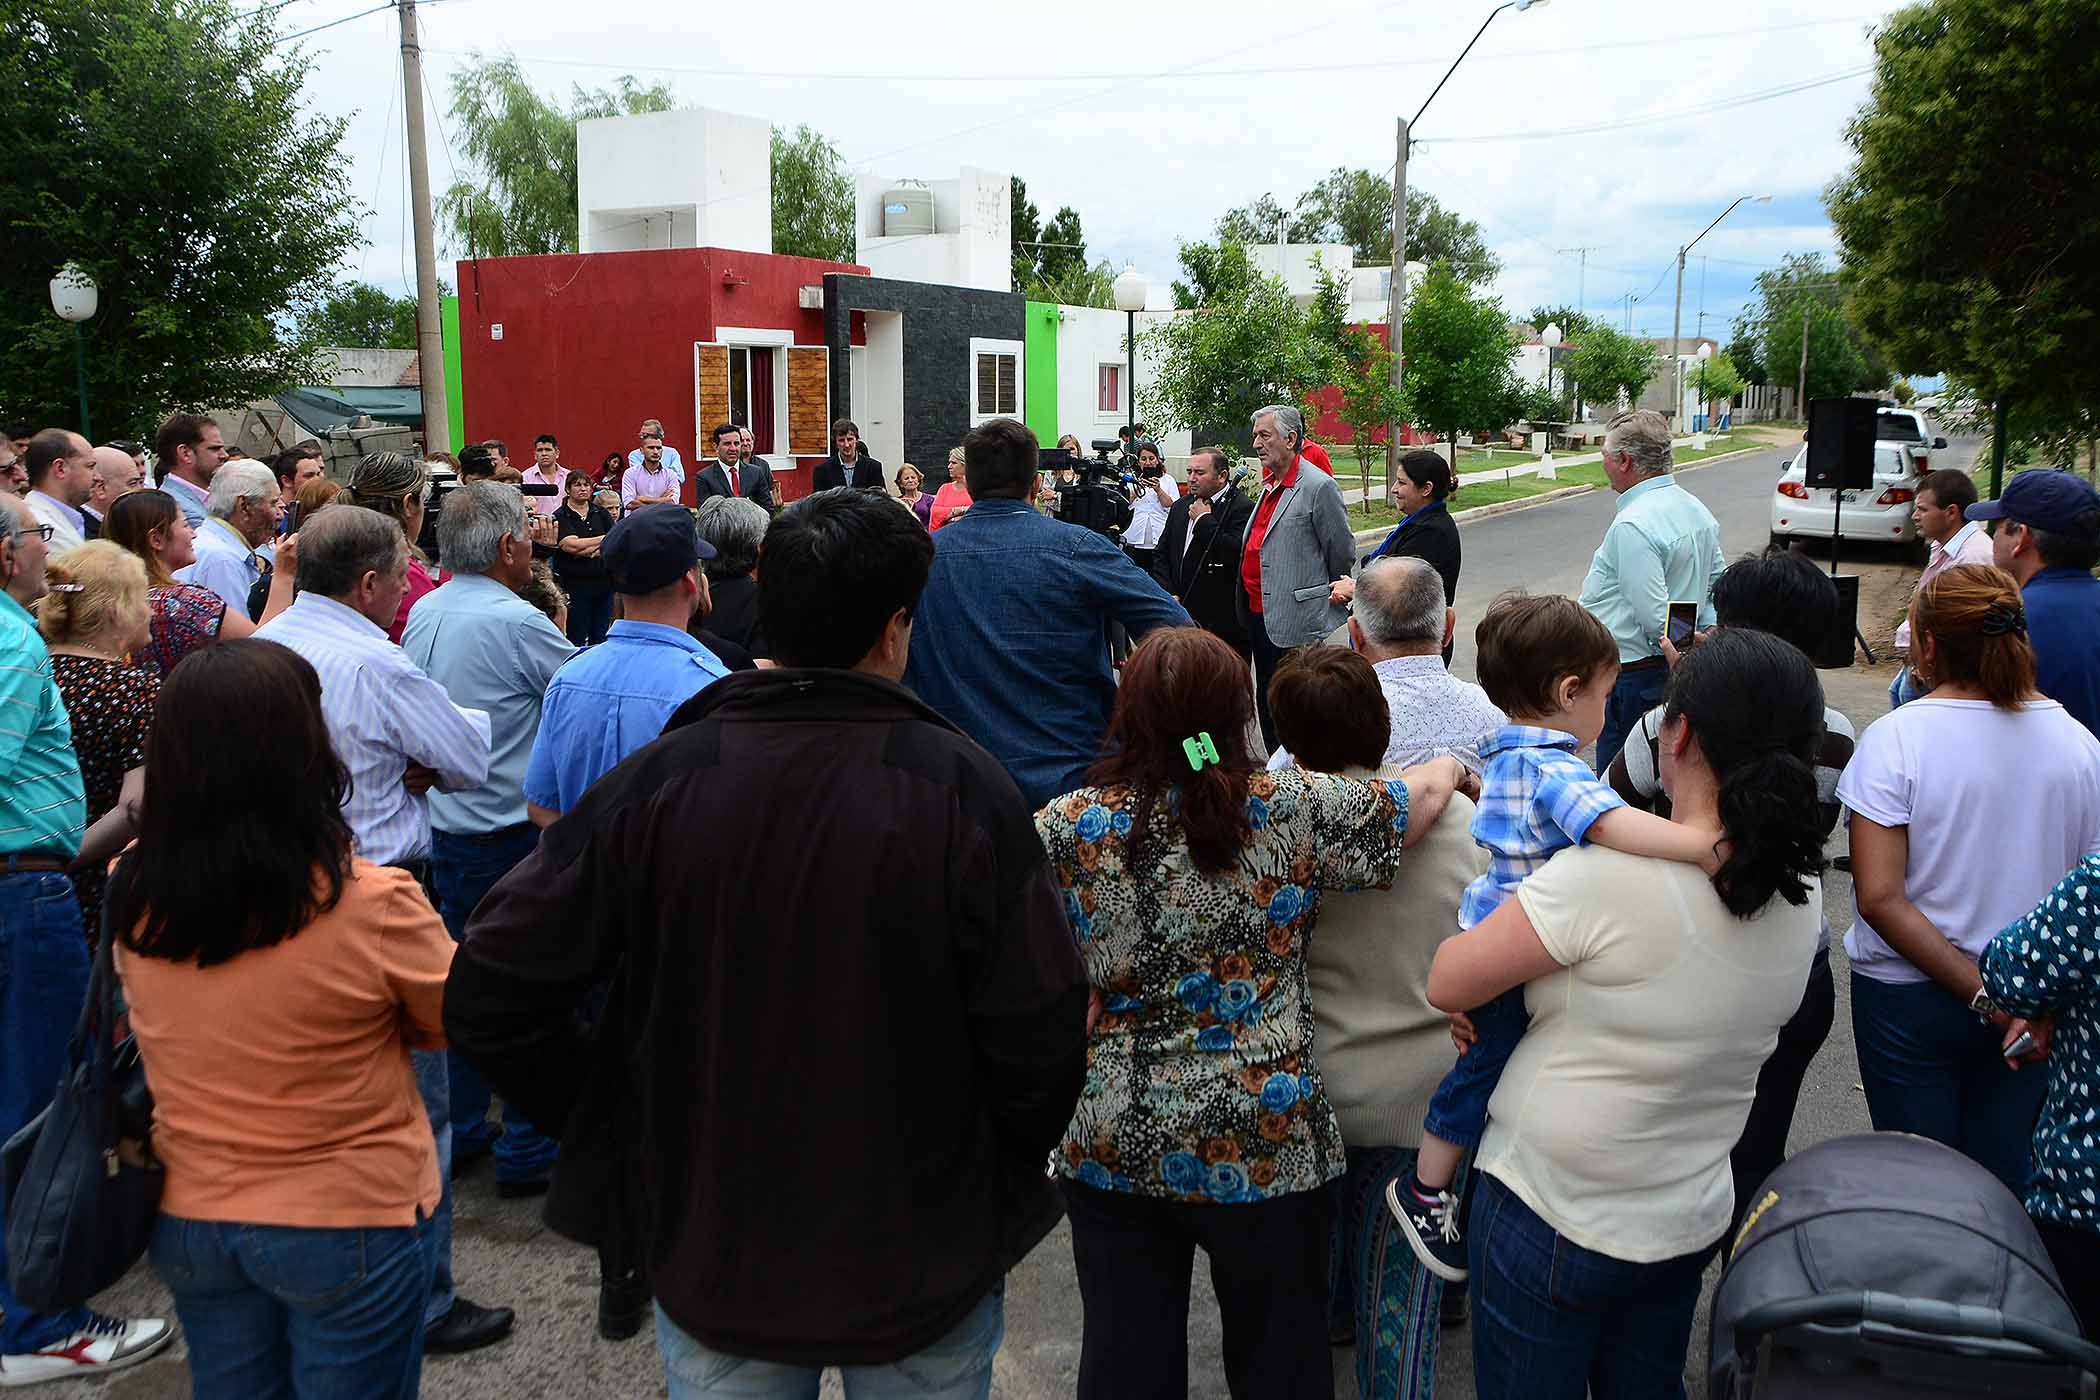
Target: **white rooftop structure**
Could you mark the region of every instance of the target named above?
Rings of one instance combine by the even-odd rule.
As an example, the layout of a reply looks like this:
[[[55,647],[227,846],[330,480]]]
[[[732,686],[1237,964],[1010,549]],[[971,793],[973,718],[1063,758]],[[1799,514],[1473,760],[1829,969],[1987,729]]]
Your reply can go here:
[[[1005,292],[1012,291],[1010,175],[967,166],[953,179],[929,181],[868,176],[856,179],[856,261],[879,277]]]
[[[588,253],[706,246],[763,253],[772,252],[770,180],[771,125],[763,119],[710,109],[691,109],[586,120],[577,125],[579,251]]]

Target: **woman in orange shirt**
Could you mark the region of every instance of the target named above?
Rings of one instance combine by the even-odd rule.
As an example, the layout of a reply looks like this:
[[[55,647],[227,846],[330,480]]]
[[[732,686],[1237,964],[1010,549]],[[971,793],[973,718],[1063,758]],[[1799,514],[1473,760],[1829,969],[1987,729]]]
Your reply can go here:
[[[282,645],[253,640],[198,650],[164,680],[148,744],[139,848],[119,870],[107,895],[120,946],[115,957],[155,1103],[152,1148],[167,1174],[150,1253],[187,1333],[193,1395],[200,1400],[251,1400],[263,1396],[391,1398],[416,1396],[436,1250],[429,1220],[441,1199],[436,1148],[411,1068],[410,1049],[442,1048],[442,995],[454,945],[412,875],[355,858],[341,808],[347,777],[328,740],[314,668]]]
[[[944,527],[950,519],[967,511],[972,502],[965,479],[964,450],[958,446],[950,450],[948,461],[949,481],[941,486],[935,496],[930,515],[930,529],[936,531]]]

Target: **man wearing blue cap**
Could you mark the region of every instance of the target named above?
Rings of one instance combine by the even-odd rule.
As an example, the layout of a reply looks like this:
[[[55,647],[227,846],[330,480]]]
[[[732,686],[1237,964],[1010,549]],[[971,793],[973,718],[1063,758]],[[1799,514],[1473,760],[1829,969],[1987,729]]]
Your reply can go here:
[[[2035,653],[2039,691],[2058,702],[2092,732],[2100,736],[2100,583],[2091,572],[2100,561],[2100,491],[2068,471],[2031,470],[2014,474],[1999,499],[1968,506],[1965,518],[1993,522],[1993,562],[2012,575],[2021,587],[2029,639]]]
[[[574,806],[586,788],[629,755],[658,737],[672,712],[708,684],[730,672],[719,657],[687,632],[688,623],[709,610],[709,589],[700,562],[715,557],[714,547],[699,538],[688,509],[676,504],[656,504],[626,514],[606,535],[599,554],[615,592],[622,596],[622,614],[603,643],[580,652],[555,675],[546,692],[542,721],[528,765],[525,786],[529,817],[544,828]]]

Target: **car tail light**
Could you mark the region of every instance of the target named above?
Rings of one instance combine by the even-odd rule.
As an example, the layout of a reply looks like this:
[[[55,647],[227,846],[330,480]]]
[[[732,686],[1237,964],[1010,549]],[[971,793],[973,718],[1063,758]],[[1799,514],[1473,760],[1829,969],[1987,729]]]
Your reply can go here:
[[[1908,488],[1890,487],[1882,492],[1877,498],[1876,504],[1885,506],[1896,505],[1911,502],[1914,498],[1914,491]]]
[[[1781,481],[1777,486],[1777,493],[1794,499],[1806,500],[1810,498],[1810,491],[1803,483],[1791,481]]]

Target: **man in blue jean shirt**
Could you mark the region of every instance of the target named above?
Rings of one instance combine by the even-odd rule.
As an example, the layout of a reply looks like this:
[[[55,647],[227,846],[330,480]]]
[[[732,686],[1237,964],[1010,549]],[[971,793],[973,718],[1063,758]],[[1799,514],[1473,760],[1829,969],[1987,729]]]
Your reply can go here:
[[[403,650],[423,671],[444,686],[454,704],[489,713],[493,740],[487,782],[471,791],[431,793],[431,875],[439,911],[456,940],[486,890],[535,848],[539,830],[528,819],[523,782],[548,683],[575,650],[547,616],[514,592],[531,579],[532,541],[524,499],[514,486],[478,481],[451,492],[439,521],[440,556],[455,577],[416,603],[403,635]],[[468,1061],[448,1051],[455,1163],[493,1151],[499,1195],[514,1197],[544,1193],[558,1145],[506,1106],[500,1137],[486,1120],[491,1094]],[[445,1340],[432,1333],[425,1348],[444,1352]]]
[[[1120,621],[1135,641],[1157,627],[1192,625],[1188,613],[1105,536],[1048,518],[1033,506],[1039,483],[1039,445],[1032,431],[1013,419],[998,418],[982,424],[964,439],[965,473],[973,508],[935,535],[936,557],[919,607],[905,683],[926,703],[1000,760],[1032,810],[1079,786],[1084,769],[1098,756],[1117,689],[1109,656],[1108,624]]]
[[[77,899],[67,872],[80,850],[87,812],[68,714],[52,676],[50,659],[26,606],[45,593],[46,542],[42,525],[18,496],[0,500],[0,751],[0,900],[0,1141],[12,1136],[48,1105],[67,1063],[71,1029],[88,988],[90,964]],[[166,1319],[112,1319],[79,1306],[51,1315],[17,1302],[0,1267],[0,1388],[65,1378],[87,1378],[146,1360],[171,1342],[175,1331]],[[0,1254],[4,1254],[5,1219],[0,1219]]]

